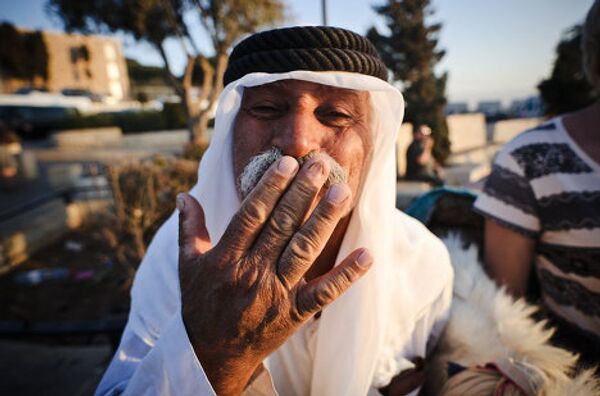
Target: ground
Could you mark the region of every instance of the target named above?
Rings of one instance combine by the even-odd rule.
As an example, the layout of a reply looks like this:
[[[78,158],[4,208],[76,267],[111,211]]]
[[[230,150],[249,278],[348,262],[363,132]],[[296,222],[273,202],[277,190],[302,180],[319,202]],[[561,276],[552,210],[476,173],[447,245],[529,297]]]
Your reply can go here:
[[[0,382],[0,395],[88,395],[92,394],[111,357],[129,308],[129,278],[125,269],[117,263],[112,251],[99,234],[83,229],[71,233],[56,243],[41,251],[11,272],[0,277],[0,369],[3,378]],[[44,282],[38,285],[26,285],[18,282],[19,277],[28,271],[41,268],[65,268],[66,278]]]

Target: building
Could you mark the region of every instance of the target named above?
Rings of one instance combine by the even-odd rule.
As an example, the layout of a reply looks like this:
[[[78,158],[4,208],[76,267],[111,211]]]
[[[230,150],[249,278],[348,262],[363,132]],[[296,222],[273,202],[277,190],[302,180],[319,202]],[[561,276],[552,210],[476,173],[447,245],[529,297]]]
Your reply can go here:
[[[511,104],[509,112],[512,117],[520,118],[527,117],[539,117],[543,116],[544,112],[544,108],[542,100],[539,96],[531,96],[521,100],[514,100]]]
[[[35,88],[47,90],[56,93],[63,93],[72,95],[83,94],[91,94],[95,97],[102,97],[112,102],[116,102],[129,98],[129,80],[125,61],[120,42],[113,38],[95,35],[67,34],[44,31],[40,32],[45,49],[46,75],[44,79],[38,75],[29,79],[16,77],[5,70],[0,74],[0,91],[9,94],[24,88]],[[27,30],[17,29],[19,33],[25,35],[35,33]]]
[[[502,114],[503,110],[502,105],[500,101],[483,101],[478,103],[477,107],[477,111],[486,115],[486,117],[493,117]]]
[[[457,114],[461,114],[468,113],[469,111],[468,104],[465,102],[451,102],[446,105],[445,112],[446,115]]]

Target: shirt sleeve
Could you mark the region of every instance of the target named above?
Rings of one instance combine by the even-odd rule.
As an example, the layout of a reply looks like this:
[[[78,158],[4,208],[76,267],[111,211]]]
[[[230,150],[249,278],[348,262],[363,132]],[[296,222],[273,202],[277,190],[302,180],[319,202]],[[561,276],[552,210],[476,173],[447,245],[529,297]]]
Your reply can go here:
[[[431,354],[448,322],[452,297],[452,284],[450,283],[440,294],[435,300],[429,308],[428,312],[420,317],[414,325],[412,344],[408,351],[407,357],[414,358],[418,357],[426,359]],[[419,386],[406,395],[408,396],[417,396],[423,386]],[[368,396],[375,396],[377,393],[369,393]]]
[[[96,395],[191,395],[212,396],[216,395],[198,360],[190,343],[180,313],[177,313],[166,326],[165,330],[153,346],[139,338],[127,325],[120,345],[96,391]]]
[[[475,211],[505,227],[509,228],[527,237],[536,238],[540,232],[541,227],[538,215],[537,200],[529,180],[525,175],[521,166],[511,155],[511,146],[505,146],[498,155],[493,165],[492,170],[485,183],[483,190],[479,195],[474,205]]]
[[[167,325],[165,331],[154,345],[144,341],[132,331],[129,324],[125,329],[120,345],[96,390],[95,396],[132,395],[174,395],[217,396],[214,391],[199,362],[191,345],[180,312]],[[263,367],[262,371],[248,386],[242,395],[246,396],[278,396],[269,371]]]

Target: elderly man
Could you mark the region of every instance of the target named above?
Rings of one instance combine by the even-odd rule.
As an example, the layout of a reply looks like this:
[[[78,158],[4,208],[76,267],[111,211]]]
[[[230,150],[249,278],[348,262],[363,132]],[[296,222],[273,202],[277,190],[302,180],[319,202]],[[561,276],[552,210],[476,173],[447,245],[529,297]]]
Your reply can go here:
[[[419,383],[415,361],[430,351],[446,320],[451,297],[452,273],[446,249],[423,226],[395,209],[395,173],[394,144],[403,114],[403,100],[398,90],[386,82],[387,70],[367,39],[346,30],[323,27],[298,27],[258,33],[241,42],[232,52],[217,111],[214,137],[200,164],[198,183],[190,193],[178,196],[179,220],[175,213],[157,232],[133,284],[131,314],[119,348],[96,393],[210,395],[214,394],[349,395],[405,394],[417,392]]]

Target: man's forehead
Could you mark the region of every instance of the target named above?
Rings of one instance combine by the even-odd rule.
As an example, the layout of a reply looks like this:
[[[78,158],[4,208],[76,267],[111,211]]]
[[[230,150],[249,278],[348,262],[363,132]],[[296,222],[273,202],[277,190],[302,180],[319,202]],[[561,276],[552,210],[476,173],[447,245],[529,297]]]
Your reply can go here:
[[[247,88],[244,91],[251,93],[271,93],[287,95],[297,93],[307,93],[320,96],[333,96],[352,97],[361,100],[368,98],[368,91],[357,90],[337,87],[308,81],[291,79],[287,79]]]

